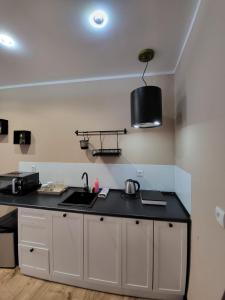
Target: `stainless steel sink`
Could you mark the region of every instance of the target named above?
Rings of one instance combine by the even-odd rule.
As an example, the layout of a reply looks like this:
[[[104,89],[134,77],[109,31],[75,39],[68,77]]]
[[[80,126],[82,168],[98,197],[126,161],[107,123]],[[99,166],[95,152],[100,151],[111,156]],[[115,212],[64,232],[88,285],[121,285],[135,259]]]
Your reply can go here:
[[[59,204],[61,206],[77,206],[92,207],[97,198],[97,194],[96,193],[82,192],[77,191],[75,192]]]

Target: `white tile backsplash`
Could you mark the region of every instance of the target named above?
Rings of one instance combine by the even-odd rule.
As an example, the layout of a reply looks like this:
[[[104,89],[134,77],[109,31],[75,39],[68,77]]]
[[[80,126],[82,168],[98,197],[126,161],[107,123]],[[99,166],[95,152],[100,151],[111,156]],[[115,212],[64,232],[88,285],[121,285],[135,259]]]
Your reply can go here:
[[[126,179],[131,178],[139,181],[142,189],[152,189],[164,191],[174,191],[174,166],[170,165],[156,165],[124,164],[102,164],[80,163],[64,163],[42,162],[19,162],[19,171],[32,171],[32,166],[36,166],[36,170],[40,173],[40,179],[43,184],[49,181],[62,181],[66,184],[72,186],[83,186],[81,178],[82,173],[86,171],[89,176],[89,184],[92,186],[97,176],[101,187],[120,188],[124,188],[124,183]],[[137,170],[143,170],[143,177],[137,177]]]
[[[106,187],[123,189],[125,180],[131,178],[139,181],[142,189],[151,189],[172,192],[176,192],[178,196],[190,214],[191,210],[191,175],[180,168],[173,165],[162,165],[140,164],[104,164],[82,163],[69,163],[47,162],[19,162],[19,171],[25,171],[32,172],[34,165],[36,169],[40,174],[40,179],[43,184],[49,181],[59,182],[63,182],[67,185],[74,186],[84,186],[81,178],[82,172],[87,172],[89,176],[89,185],[93,186],[95,179],[98,178],[100,183],[100,187]],[[143,170],[143,177],[137,177],[137,170]]]
[[[190,214],[191,214],[191,174],[176,166],[175,167],[175,181],[174,179],[175,185],[175,191],[177,195],[182,202],[185,207]]]

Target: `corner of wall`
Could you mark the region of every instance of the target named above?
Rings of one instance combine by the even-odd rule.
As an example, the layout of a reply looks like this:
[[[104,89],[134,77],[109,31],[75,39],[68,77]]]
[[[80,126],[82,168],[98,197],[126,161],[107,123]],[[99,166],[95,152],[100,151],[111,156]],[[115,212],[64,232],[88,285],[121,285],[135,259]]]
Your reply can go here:
[[[191,193],[191,174],[185,171],[179,167],[177,166],[175,166],[175,191],[177,195],[180,199],[184,206],[191,215],[192,202]]]

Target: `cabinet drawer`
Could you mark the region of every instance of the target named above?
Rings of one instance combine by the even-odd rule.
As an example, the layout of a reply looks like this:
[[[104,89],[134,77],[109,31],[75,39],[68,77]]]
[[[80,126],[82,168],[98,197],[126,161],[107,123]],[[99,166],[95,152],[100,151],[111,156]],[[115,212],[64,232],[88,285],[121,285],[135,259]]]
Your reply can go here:
[[[41,218],[46,217],[46,216],[48,212],[45,210],[40,209],[24,208],[18,208],[18,215],[21,217],[30,217]]]
[[[45,219],[41,220],[32,219],[22,220],[19,219],[18,227],[19,231],[18,238],[19,236],[19,243],[32,245],[36,246],[47,247],[49,246],[49,238],[48,233],[47,222]]]
[[[22,273],[29,275],[47,279],[49,278],[49,250],[45,248],[32,247],[25,245],[23,245],[19,244],[19,265]]]
[[[36,214],[36,216],[33,210],[27,209],[23,210],[19,212],[18,223],[18,233],[19,243],[22,244],[27,244],[35,246],[45,247],[49,247],[49,237],[50,219],[49,214],[43,213],[43,211]]]

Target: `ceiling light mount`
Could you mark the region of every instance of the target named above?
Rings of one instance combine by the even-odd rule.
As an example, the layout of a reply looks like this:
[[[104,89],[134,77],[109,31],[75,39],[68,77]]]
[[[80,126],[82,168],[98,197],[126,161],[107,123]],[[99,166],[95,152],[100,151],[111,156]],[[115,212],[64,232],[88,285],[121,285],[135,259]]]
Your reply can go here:
[[[153,49],[150,49],[149,48],[141,50],[138,56],[138,58],[140,62],[144,62],[145,63],[150,61],[154,58],[155,52]]]
[[[0,46],[3,46],[9,48],[13,48],[15,45],[15,41],[9,36],[5,34],[0,34]]]
[[[104,27],[105,27],[108,22],[108,16],[106,12],[102,10],[95,10],[97,11],[93,11],[89,17],[89,21],[91,25],[92,26],[96,28],[100,29]]]

